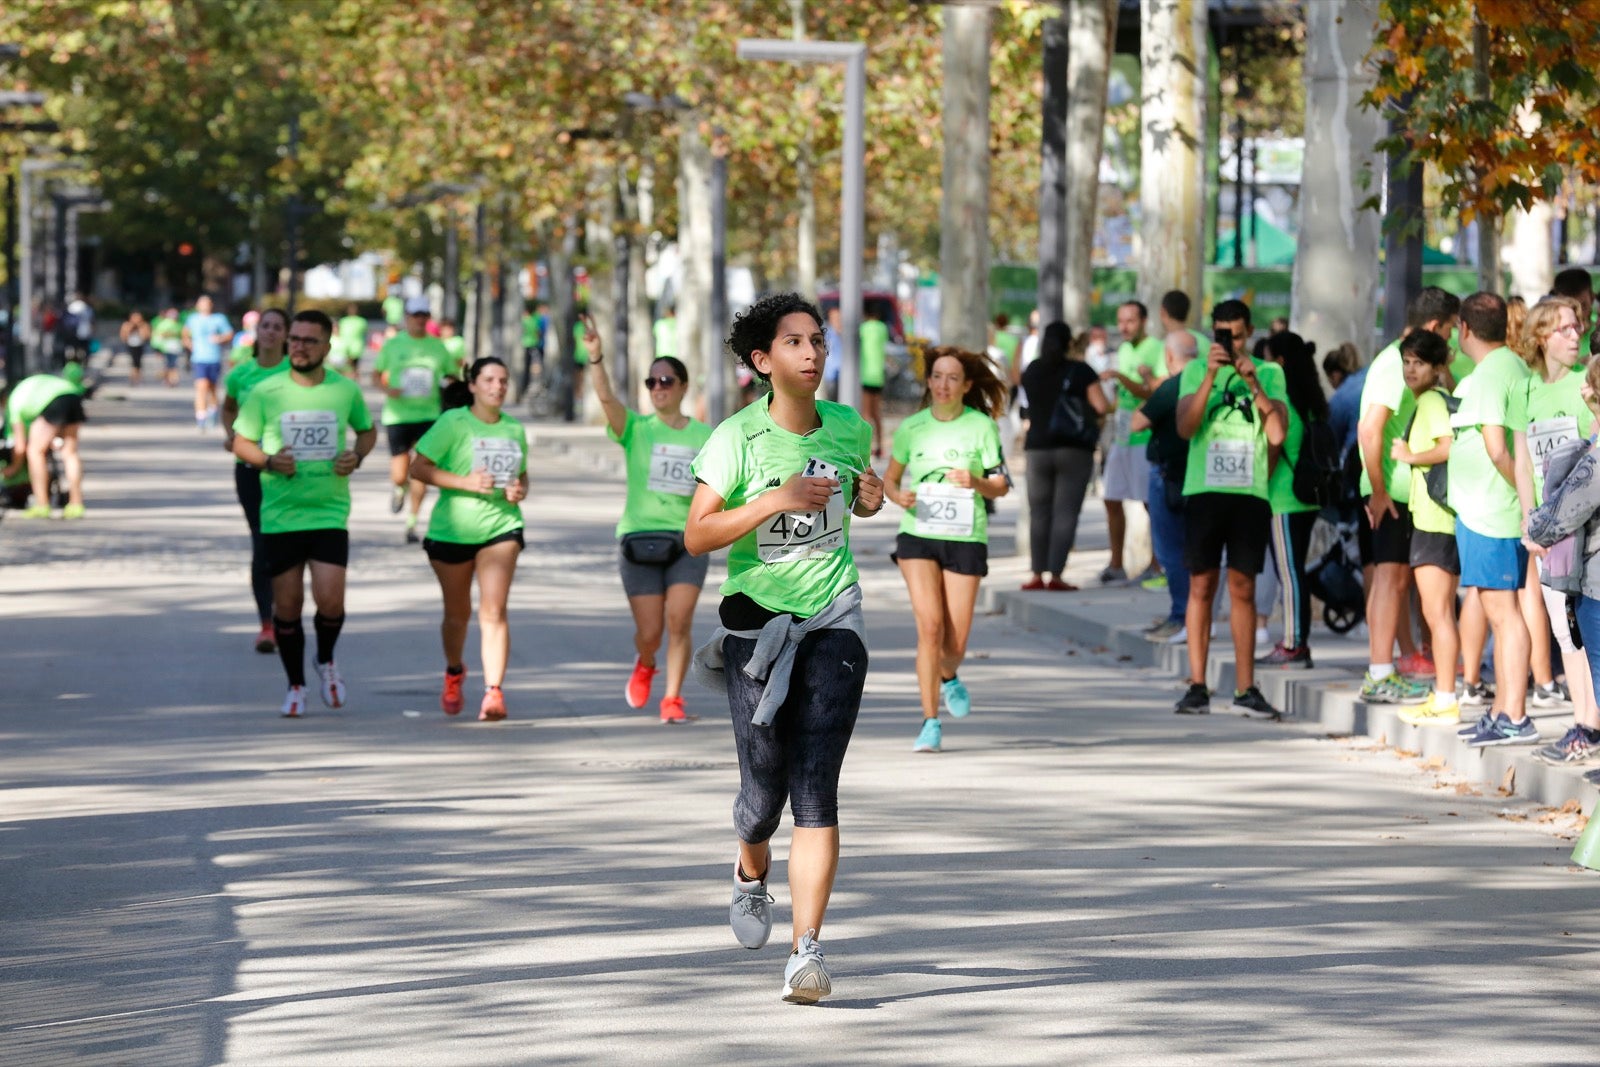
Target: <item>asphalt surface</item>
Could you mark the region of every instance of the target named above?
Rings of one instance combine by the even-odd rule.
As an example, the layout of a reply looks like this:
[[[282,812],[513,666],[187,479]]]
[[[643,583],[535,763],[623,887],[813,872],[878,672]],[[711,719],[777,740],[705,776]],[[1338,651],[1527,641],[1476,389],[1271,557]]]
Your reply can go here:
[[[915,756],[914,632],[903,587],[888,558],[890,515],[857,526],[872,652],[867,695],[842,782],[843,863],[823,939],[836,993],[816,1009],[780,1003],[788,894],[782,878],[788,826],[775,838],[778,937],[761,953],[739,949],[726,926],[737,770],[723,706],[690,686],[691,726],[664,727],[620,699],[633,649],[610,533],[621,496],[617,479],[569,456],[538,454],[525,553],[513,597],[508,723],[447,720],[439,711],[438,592],[420,550],[403,545],[379,462],[359,471],[347,624],[338,655],[351,691],[348,707],[289,722],[276,715],[284,684],[278,660],[252,652],[246,540],[219,436],[195,434],[182,394],[151,387],[94,401],[85,435],[89,516],[80,523],[0,521],[0,1064],[1106,1063],[1592,1063],[1589,984],[1600,957],[1595,875],[1568,866],[1572,819],[1454,787],[1374,743],[1230,717],[1174,718],[1172,678],[989,616],[976,621],[966,678],[976,711],[945,729],[946,752]],[[712,626],[720,564],[714,564],[697,631]],[[1017,578],[1010,559],[995,561],[995,583]],[[478,694],[474,626],[469,702]]]

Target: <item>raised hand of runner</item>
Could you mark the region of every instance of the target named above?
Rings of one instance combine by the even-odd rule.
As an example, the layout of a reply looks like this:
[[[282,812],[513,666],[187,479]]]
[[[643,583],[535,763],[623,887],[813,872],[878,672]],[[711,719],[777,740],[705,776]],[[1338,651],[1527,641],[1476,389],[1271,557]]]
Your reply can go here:
[[[293,476],[296,472],[296,461],[291,449],[285,448],[268,457],[265,469],[286,476]]]
[[[360,454],[353,450],[347,450],[337,454],[332,462],[332,469],[334,474],[341,477],[348,477],[359,467],[362,458]]]
[[[462,488],[467,491],[485,494],[493,492],[495,485],[495,478],[488,470],[480,468],[463,477],[465,483]]]
[[[772,493],[771,503],[780,511],[814,511],[824,508],[840,484],[836,479],[821,477],[805,477],[797,472]],[[881,502],[881,481],[879,481],[879,493]]]
[[[585,313],[580,320],[584,328],[584,343],[588,356],[589,364],[594,365],[601,363],[603,355],[600,336],[591,315]]]
[[[879,475],[869,467],[858,475],[856,512],[858,515],[873,514],[882,509],[885,493],[884,483]]]

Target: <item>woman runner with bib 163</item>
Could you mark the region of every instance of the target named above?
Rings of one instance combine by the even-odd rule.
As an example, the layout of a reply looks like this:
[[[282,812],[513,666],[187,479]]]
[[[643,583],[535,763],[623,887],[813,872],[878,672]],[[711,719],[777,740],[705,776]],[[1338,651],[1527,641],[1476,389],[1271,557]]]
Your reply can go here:
[[[760,949],[770,936],[772,916],[767,886],[772,855],[769,845],[787,799],[795,822],[788,865],[793,914],[793,950],[785,967],[783,999],[812,1004],[832,991],[818,939],[839,860],[837,784],[860,704],[868,662],[858,576],[849,542],[851,516],[870,517],[883,508],[883,483],[870,468],[871,427],[850,407],[816,399],[826,357],[820,311],[796,293],[764,296],[736,319],[728,342],[739,360],[773,390],[720,424],[693,463],[697,486],[685,532],[686,547],[696,555],[730,547],[720,626],[695,656],[696,677],[728,695],[742,784],[733,808],[738,844],[730,919],[736,939],[748,949]]]
[[[608,374],[598,367],[603,357],[602,343],[591,318],[584,316],[584,343],[595,371],[589,375],[606,417],[608,435],[622,446],[626,454],[627,492],[623,513],[617,527],[621,579],[634,620],[637,657],[624,692],[629,707],[642,708],[649,699],[663,633],[667,635],[666,689],[659,708],[662,723],[684,722],[687,718],[681,693],[692,650],[690,642],[693,614],[709,567],[709,557],[685,552],[682,534],[696,486],[690,463],[710,436],[710,427],[680,412],[688,383],[685,365],[671,356],[655,358],[645,379],[654,413],[638,416],[615,396]]]
[[[441,633],[447,666],[441,700],[442,711],[452,716],[462,711],[465,674],[463,655],[471,608],[471,583],[476,573],[479,589],[479,619],[485,687],[479,720],[502,721],[507,715],[502,689],[510,648],[506,609],[515,568],[524,543],[520,504],[528,492],[524,427],[501,410],[510,380],[504,362],[489,356],[474,362],[467,373],[472,405],[444,412],[418,441],[408,476],[423,485],[433,485],[440,489],[423,545],[441,586],[444,606]]]
[[[891,463],[885,477],[886,495],[905,511],[893,556],[906,582],[918,630],[916,666],[924,721],[913,752],[941,751],[940,704],[958,719],[970,713],[970,696],[956,674],[965,655],[979,584],[987,572],[987,503],[1009,491],[995,416],[1003,412],[1008,389],[985,356],[951,347],[937,347],[927,352],[927,406],[905,420],[893,435]]]

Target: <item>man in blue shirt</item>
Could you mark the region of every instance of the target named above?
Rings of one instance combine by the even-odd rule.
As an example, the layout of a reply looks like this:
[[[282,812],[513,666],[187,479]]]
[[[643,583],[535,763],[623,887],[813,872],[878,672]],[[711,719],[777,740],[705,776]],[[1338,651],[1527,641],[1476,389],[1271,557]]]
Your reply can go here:
[[[212,299],[207,295],[201,295],[195,304],[195,310],[183,327],[183,342],[191,353],[191,367],[195,388],[194,412],[197,429],[203,432],[208,426],[216,426],[218,419],[217,385],[221,377],[223,346],[232,340],[235,332],[226,316],[214,311]]]
[[[1342,455],[1347,455],[1352,448],[1356,447],[1359,422],[1359,410],[1362,391],[1367,375],[1368,366],[1363,366],[1339,383],[1329,400],[1329,419],[1330,427],[1340,441]]]

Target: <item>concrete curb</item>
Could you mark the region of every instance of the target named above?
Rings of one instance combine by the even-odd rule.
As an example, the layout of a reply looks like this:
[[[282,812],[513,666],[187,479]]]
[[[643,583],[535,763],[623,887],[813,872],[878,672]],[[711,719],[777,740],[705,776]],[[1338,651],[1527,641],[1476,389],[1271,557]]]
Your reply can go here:
[[[1594,810],[1597,790],[1582,778],[1582,768],[1549,767],[1533,757],[1531,745],[1470,749],[1451,729],[1415,727],[1400,720],[1397,707],[1365,704],[1358,699],[1359,683],[1348,668],[1320,668],[1307,671],[1260,670],[1256,679],[1264,695],[1285,712],[1285,720],[1316,727],[1320,733],[1364,735],[1412,753],[1488,791],[1505,788],[1519,797],[1556,808],[1576,799],[1586,814]],[[1156,668],[1181,680],[1188,672],[1185,646],[1156,645],[1143,637],[1136,626],[1117,623],[1108,612],[1096,613],[1092,602],[1076,606],[1059,594],[1022,592],[984,587],[979,608],[1004,613],[1023,626],[1098,649],[1103,648],[1137,666]],[[1231,643],[1221,636],[1213,641],[1207,667],[1207,682],[1216,692],[1231,692],[1235,683]],[[1569,726],[1570,712],[1535,713],[1547,742]]]

